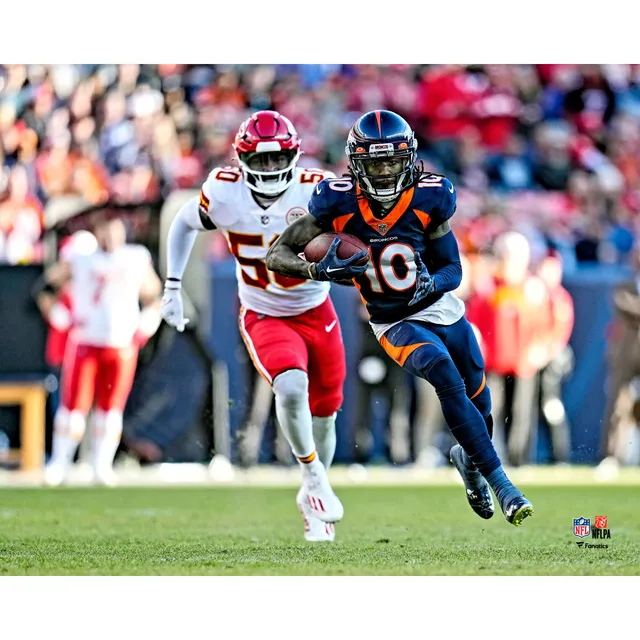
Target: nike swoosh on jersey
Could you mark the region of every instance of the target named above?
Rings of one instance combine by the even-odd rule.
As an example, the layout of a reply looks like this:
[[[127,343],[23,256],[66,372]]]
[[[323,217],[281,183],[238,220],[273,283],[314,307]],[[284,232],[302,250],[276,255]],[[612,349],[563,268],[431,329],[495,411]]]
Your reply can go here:
[[[452,193],[454,192],[454,188],[452,184],[451,183],[448,187],[451,194]]]
[[[337,322],[337,320],[334,320],[332,323],[326,326],[325,327],[325,331],[328,333],[333,329]]]

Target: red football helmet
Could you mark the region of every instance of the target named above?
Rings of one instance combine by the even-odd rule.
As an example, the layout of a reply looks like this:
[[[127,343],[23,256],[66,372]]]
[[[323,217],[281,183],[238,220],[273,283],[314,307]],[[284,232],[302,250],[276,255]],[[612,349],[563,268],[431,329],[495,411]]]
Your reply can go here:
[[[292,123],[285,117],[275,111],[260,111],[251,115],[240,127],[233,143],[247,186],[254,191],[265,196],[277,196],[287,189],[293,181],[296,165],[300,155],[300,139]]]

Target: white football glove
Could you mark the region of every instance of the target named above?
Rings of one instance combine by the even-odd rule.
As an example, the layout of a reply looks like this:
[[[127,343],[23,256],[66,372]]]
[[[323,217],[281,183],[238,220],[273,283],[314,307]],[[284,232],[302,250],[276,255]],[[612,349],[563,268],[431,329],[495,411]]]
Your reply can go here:
[[[162,317],[167,323],[178,331],[183,332],[189,320],[184,317],[183,303],[182,299],[180,282],[165,282],[164,293],[161,302],[161,313]]]

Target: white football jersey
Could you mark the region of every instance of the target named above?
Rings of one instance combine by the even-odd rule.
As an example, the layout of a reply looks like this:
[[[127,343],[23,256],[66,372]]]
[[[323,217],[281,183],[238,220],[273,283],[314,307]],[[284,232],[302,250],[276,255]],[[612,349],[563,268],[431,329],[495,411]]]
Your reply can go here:
[[[140,314],[139,299],[141,287],[146,277],[151,260],[151,254],[143,245],[125,244],[110,254],[99,250],[89,255],[73,255],[70,261],[72,277],[71,282],[71,294],[73,302],[73,327],[71,333],[72,339],[80,344],[118,348],[130,346],[138,326]]]
[[[202,187],[200,198],[200,215],[206,215],[225,236],[236,261],[236,272],[240,301],[244,307],[261,314],[278,317],[298,315],[322,304],[328,296],[330,283],[310,280],[289,278],[268,270],[265,262],[268,249],[290,223],[308,213],[308,203],[315,185],[325,178],[336,177],[332,172],[316,169],[296,169],[293,184],[268,208],[264,209],[257,204],[250,190],[245,184],[239,169],[231,167],[213,169]]]

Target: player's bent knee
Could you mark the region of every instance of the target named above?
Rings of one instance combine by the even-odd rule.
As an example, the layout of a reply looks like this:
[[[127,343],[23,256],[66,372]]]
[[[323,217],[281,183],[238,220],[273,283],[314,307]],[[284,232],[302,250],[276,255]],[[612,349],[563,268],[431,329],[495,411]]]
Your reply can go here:
[[[343,402],[343,394],[341,389],[331,389],[326,391],[326,393],[320,393],[318,398],[314,399],[310,404],[311,412],[314,417],[319,417],[323,418],[332,416],[339,410]]]
[[[284,348],[265,355],[261,361],[262,366],[266,369],[274,380],[279,376],[293,370],[299,370],[306,374],[306,364],[302,356],[294,350]]]
[[[445,356],[437,360],[430,365],[425,378],[433,385],[439,398],[441,399],[462,393],[466,395],[466,389],[462,378],[455,365],[450,357]]]
[[[491,402],[491,396],[489,388],[485,383],[485,385],[481,392],[471,400],[481,414],[485,418],[491,414],[492,405]]]
[[[303,400],[306,402],[308,397],[308,377],[306,372],[300,369],[290,369],[277,375],[273,381],[272,387],[278,401],[284,406],[296,404]]]

